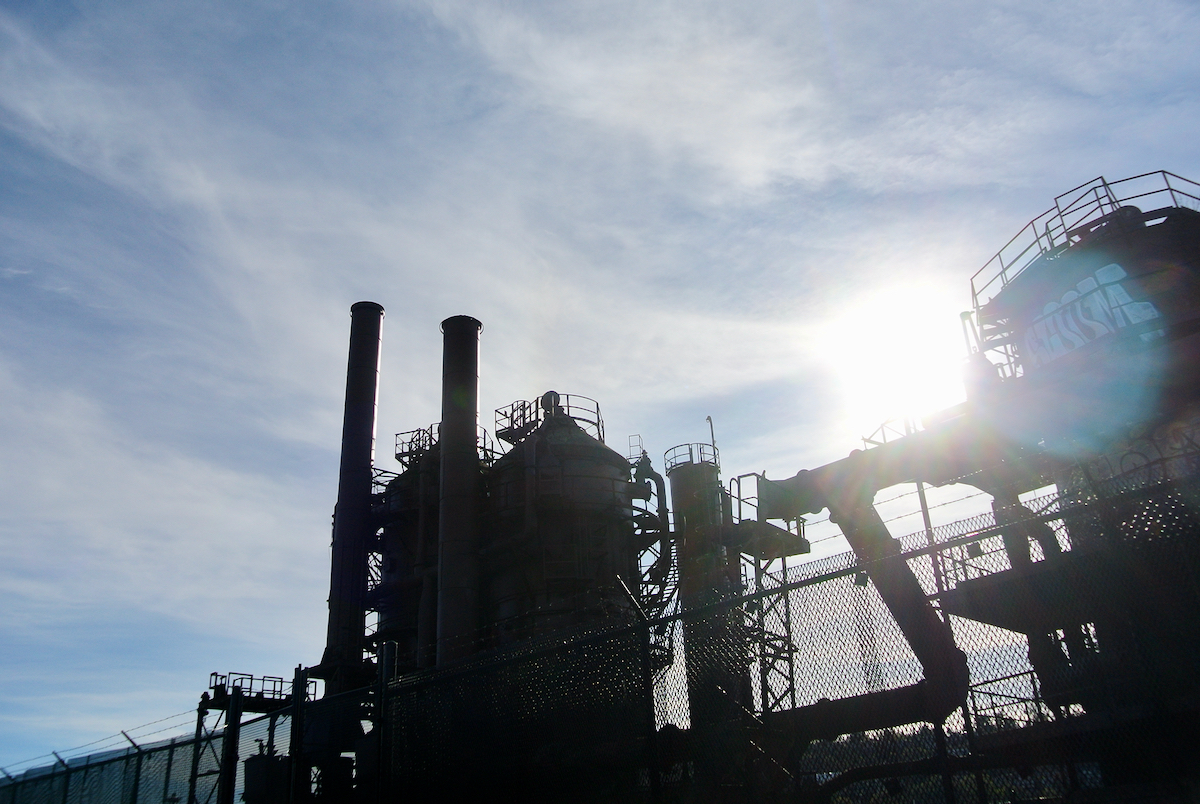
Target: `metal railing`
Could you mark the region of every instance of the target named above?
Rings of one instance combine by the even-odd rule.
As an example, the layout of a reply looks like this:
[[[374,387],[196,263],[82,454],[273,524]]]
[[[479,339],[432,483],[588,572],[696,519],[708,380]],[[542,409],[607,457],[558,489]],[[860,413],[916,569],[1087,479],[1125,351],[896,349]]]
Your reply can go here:
[[[1030,671],[1015,673],[974,685],[969,689],[970,707],[975,717],[975,727],[981,734],[1020,728],[1057,719],[1055,711],[1043,698],[1037,673]]]
[[[399,433],[395,436],[395,450],[394,455],[397,461],[407,468],[413,465],[437,443],[440,436],[440,423],[434,423],[427,427]],[[483,426],[478,426],[477,447],[481,462],[490,466],[502,453],[496,446],[491,436]]]
[[[514,444],[534,431],[551,414],[569,416],[587,433],[604,444],[604,425],[598,402],[585,396],[549,392],[537,400],[517,400],[507,407],[495,410],[495,430],[497,438],[510,444]],[[548,405],[554,406],[550,413],[545,409]]]
[[[977,311],[1042,255],[1055,255],[1082,238],[1118,208],[1135,202],[1148,207],[1147,212],[1173,207],[1183,207],[1200,210],[1200,184],[1166,171],[1158,171],[1109,182],[1101,176],[1056,197],[1055,206],[1033,219],[971,277],[972,304]]]
[[[675,446],[666,452],[664,458],[666,471],[670,472],[674,467],[684,464],[710,464],[719,468],[719,452],[714,444],[702,443],[694,443]]]

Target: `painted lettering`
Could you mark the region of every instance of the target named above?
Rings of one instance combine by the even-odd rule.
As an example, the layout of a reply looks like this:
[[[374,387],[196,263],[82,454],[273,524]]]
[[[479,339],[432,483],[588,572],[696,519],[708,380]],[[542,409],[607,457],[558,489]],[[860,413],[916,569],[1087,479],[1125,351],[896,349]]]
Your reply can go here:
[[[1045,304],[1042,315],[1025,330],[1026,362],[1032,366],[1042,366],[1094,340],[1131,325],[1160,318],[1160,313],[1151,302],[1135,302],[1119,281],[1129,276],[1119,264],[1111,263],[1097,270],[1093,276],[1082,280],[1059,299]],[[1164,334],[1163,329],[1141,334],[1141,340],[1151,340]]]

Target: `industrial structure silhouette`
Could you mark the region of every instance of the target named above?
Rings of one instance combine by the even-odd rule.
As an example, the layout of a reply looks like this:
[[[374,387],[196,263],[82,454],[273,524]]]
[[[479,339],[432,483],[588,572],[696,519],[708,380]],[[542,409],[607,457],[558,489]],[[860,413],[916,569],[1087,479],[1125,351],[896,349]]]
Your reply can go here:
[[[325,655],[286,679],[215,673],[201,700],[195,735],[54,764],[0,781],[2,802],[345,802],[474,800],[539,802],[1192,801],[1200,781],[1200,291],[1200,185],[1162,171],[1113,182],[1097,179],[1062,195],[972,278],[973,308],[962,320],[969,353],[967,402],[895,432],[885,428],[844,459],[779,480],[748,473],[723,482],[715,443],[683,444],[667,452],[660,470],[634,439],[625,455],[608,447],[598,403],[554,390],[496,411],[494,440],[478,421],[481,322],[464,315],[445,320],[441,423],[396,436],[397,474],[373,465],[382,308],[368,301],[353,305]],[[924,489],[958,483],[990,495],[992,512],[934,529]],[[895,539],[874,506],[879,491],[911,483],[926,527]],[[827,510],[852,552],[806,562],[805,518]]]

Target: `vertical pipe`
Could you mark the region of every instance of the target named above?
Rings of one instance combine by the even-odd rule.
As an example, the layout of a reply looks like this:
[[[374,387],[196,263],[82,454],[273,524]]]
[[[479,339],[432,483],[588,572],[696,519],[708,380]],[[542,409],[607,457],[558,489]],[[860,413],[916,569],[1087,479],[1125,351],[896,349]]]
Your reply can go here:
[[[421,579],[421,590],[418,608],[416,664],[418,668],[425,669],[435,666],[436,658],[437,613],[437,567],[429,567],[423,571]]]
[[[439,566],[437,618],[437,665],[441,666],[474,653],[478,625],[479,572],[478,563],[478,514],[481,480],[477,449],[479,336],[483,324],[471,317],[463,315],[449,318],[441,323],[444,337],[442,408],[440,444]]]
[[[438,503],[438,491],[433,470],[440,465],[440,443],[438,453],[431,449],[419,457],[416,464],[418,475],[418,564],[421,574],[421,588],[417,614],[416,661],[418,667],[423,669],[434,667],[436,660],[437,646],[437,563],[436,532],[437,512],[432,510]]]
[[[357,686],[355,675],[362,665],[362,654],[365,643],[365,599],[367,588],[367,550],[372,531],[370,513],[380,346],[384,309],[376,303],[363,301],[351,306],[351,329],[345,395],[338,496],[334,515],[327,643],[321,666],[327,681],[327,692],[335,694]]]

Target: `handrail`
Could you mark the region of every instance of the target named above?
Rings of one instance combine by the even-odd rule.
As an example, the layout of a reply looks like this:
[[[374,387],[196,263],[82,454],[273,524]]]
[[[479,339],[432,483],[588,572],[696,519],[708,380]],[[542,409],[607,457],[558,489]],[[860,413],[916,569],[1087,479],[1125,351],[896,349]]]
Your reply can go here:
[[[604,424],[598,401],[591,398],[576,394],[560,394],[551,390],[536,400],[517,400],[507,407],[495,409],[495,430],[497,438],[513,445],[539,427],[549,415],[566,416],[575,421],[583,431],[604,444]],[[548,405],[552,406],[552,410],[547,410]]]
[[[977,311],[1038,258],[1053,255],[1079,237],[1078,231],[1127,203],[1162,195],[1167,207],[1200,209],[1200,184],[1164,170],[1140,174],[1109,183],[1101,176],[1084,183],[1056,197],[1054,206],[1034,218],[1013,237],[971,277],[972,305]],[[1160,179],[1162,184],[1149,189],[1130,186],[1131,182],[1150,178]],[[1014,256],[1007,256],[1015,243],[1022,247]],[[993,293],[987,293],[998,281],[1000,286]],[[1071,197],[1064,206],[1063,200]],[[986,281],[979,280],[986,275]]]

